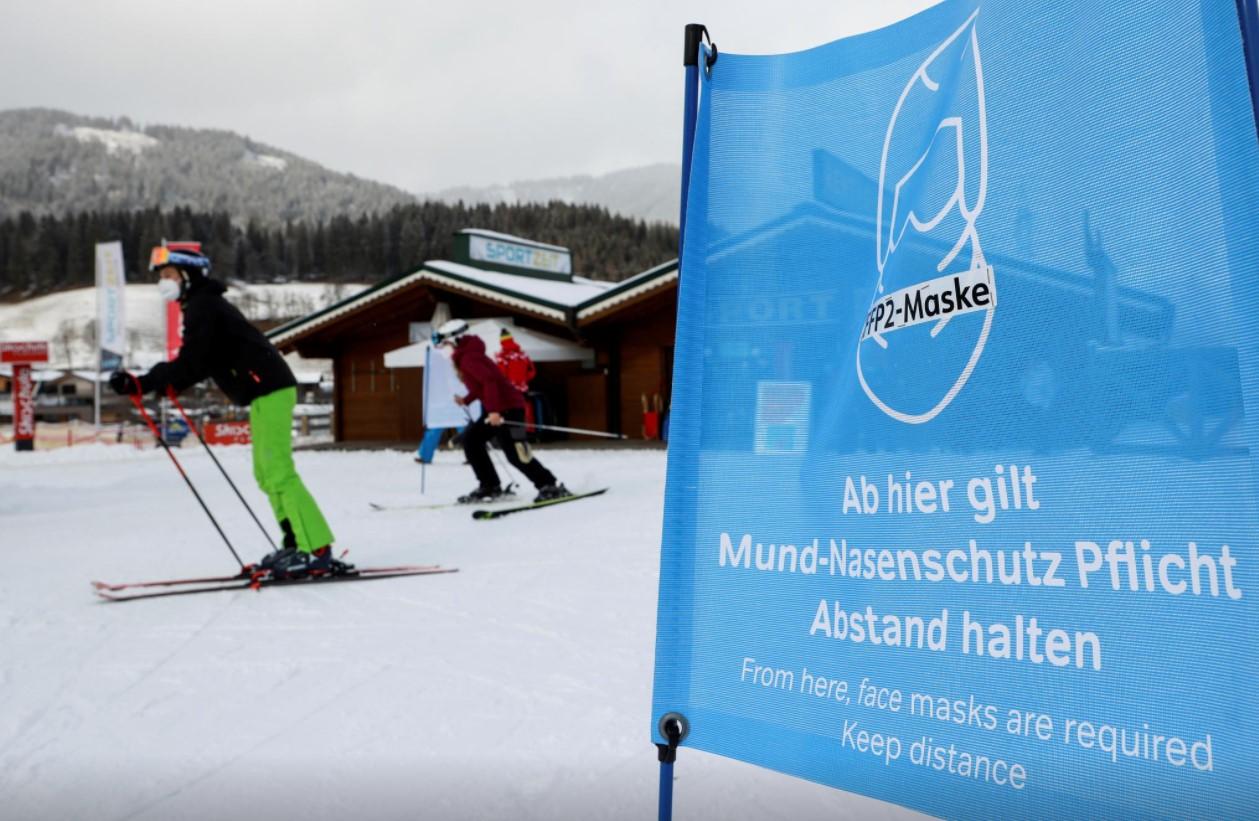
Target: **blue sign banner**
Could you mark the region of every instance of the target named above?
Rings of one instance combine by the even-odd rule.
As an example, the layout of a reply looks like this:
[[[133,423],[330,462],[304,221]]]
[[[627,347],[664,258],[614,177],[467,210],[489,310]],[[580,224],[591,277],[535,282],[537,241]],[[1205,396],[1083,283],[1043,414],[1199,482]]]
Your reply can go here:
[[[1259,474],[1259,155],[1236,4],[1230,0],[1135,5],[1098,0],[949,0],[895,26],[792,55],[721,55],[703,74],[685,233],[666,500],[652,723],[678,712],[690,725],[683,744],[943,816],[972,818],[1259,817]]]

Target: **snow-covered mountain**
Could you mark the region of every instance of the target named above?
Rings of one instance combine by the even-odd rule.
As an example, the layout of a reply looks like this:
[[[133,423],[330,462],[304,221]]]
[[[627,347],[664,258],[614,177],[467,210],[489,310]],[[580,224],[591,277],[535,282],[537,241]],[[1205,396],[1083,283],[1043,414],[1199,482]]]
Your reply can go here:
[[[680,168],[677,164],[662,163],[619,171],[599,176],[582,175],[558,178],[518,181],[498,186],[449,188],[425,196],[445,202],[485,203],[489,204],[560,201],[568,203],[601,205],[612,212],[653,222],[678,223],[680,187]]]
[[[231,131],[136,124],[126,118],[110,119],[86,117],[52,109],[19,109],[0,112],[0,218],[28,210],[35,214],[184,207],[228,212],[238,222],[253,219],[272,225],[289,220],[327,220],[334,216],[355,216],[417,201],[413,195],[391,186],[332,171],[293,153],[265,145]]]
[[[323,221],[339,215],[354,216],[416,202],[417,196],[389,185],[334,172],[297,155],[229,131],[138,124],[125,117],[113,119],[82,116],[59,110],[34,108],[0,111],[0,219],[26,210],[37,215],[87,211],[185,207],[228,212],[234,220],[276,224],[291,220]],[[463,186],[422,194],[418,198],[449,202],[508,204],[558,201],[603,206],[611,212],[654,222],[677,223],[680,169],[677,164],[661,163],[594,176],[586,175],[520,181],[487,187]]]

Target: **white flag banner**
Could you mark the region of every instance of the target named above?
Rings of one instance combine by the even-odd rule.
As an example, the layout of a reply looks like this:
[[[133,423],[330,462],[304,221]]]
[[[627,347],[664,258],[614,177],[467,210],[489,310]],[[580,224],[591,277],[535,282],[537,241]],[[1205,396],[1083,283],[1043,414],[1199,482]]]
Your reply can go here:
[[[127,352],[127,343],[125,313],[125,275],[121,242],[114,242],[96,244],[96,277],[98,313],[97,338],[105,359],[110,353],[122,358]]]
[[[426,429],[434,429],[460,427],[468,424],[469,416],[474,420],[479,418],[481,411],[480,401],[474,402],[465,409],[454,402],[454,395],[466,395],[467,389],[459,378],[452,362],[445,356],[430,346],[425,350],[425,358],[423,398],[423,423]]]

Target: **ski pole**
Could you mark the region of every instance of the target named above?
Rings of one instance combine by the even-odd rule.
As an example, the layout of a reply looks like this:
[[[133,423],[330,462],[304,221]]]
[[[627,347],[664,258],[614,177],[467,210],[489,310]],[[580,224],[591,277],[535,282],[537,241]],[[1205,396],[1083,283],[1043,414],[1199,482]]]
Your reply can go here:
[[[179,473],[224,541],[233,556],[244,571],[246,567],[217,521],[159,431],[144,406],[138,378],[129,373],[128,375],[135,385],[136,393],[130,395],[132,401],[140,412],[150,430],[164,449]]]
[[[177,397],[176,391],[168,385],[167,396],[175,405],[185,422],[203,446],[216,466],[245,508],[263,533],[273,550],[277,549],[274,541],[262,523],[217,458],[197,427],[195,426]]]
[[[540,430],[548,430],[552,431],[574,433],[591,436],[615,439],[629,439],[628,435],[604,432],[575,428],[541,424],[537,423],[517,422],[505,420],[500,424],[515,427],[533,427]]]

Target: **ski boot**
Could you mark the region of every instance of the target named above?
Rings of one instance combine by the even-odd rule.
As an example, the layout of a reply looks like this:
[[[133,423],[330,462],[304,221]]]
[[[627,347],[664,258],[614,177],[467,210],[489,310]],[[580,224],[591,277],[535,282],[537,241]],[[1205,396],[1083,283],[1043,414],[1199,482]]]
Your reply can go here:
[[[295,579],[311,576],[327,575],[333,572],[335,562],[330,545],[308,553],[298,550],[289,551],[285,550],[269,567],[271,578],[278,580]]]
[[[283,535],[281,546],[264,556],[256,563],[248,566],[242,571],[242,575],[255,575],[270,573],[276,562],[297,550],[296,536],[288,519],[284,519],[279,522]]]
[[[507,490],[497,486],[493,487],[479,486],[470,492],[457,498],[458,504],[466,504],[485,503],[497,501],[511,496],[510,486]]]
[[[536,503],[569,497],[573,495],[563,484],[558,482],[540,487],[534,501]]]

